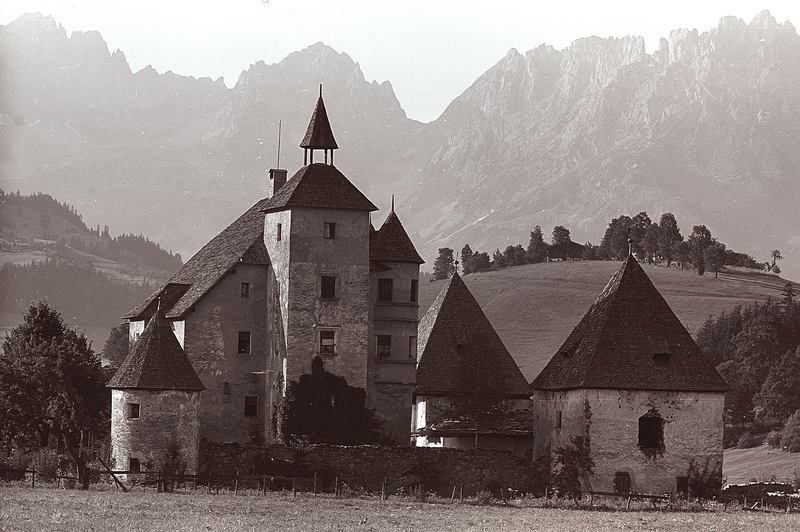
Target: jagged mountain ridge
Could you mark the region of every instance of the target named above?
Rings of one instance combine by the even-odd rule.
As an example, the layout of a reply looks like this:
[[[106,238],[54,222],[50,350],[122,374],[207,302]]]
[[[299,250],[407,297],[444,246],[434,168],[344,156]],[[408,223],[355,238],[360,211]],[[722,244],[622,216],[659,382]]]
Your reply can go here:
[[[568,225],[577,240],[599,240],[610,217],[646,210],[654,217],[667,210],[676,213],[686,235],[697,222],[707,224],[725,243],[761,257],[771,248],[783,249],[790,275],[800,276],[800,238],[797,127],[800,110],[800,38],[790,23],[779,24],[766,12],[747,24],[729,16],[708,33],[677,29],[650,55],[639,37],[580,39],[561,51],[542,45],[524,54],[512,50],[462,94],[435,121],[424,125],[407,118],[388,83],[367,82],[355,62],[320,43],[290,55],[277,65],[253,64],[230,90],[219,80],[189,78],[147,69],[132,74],[121,52],[109,53],[98,33],[67,35],[49,18],[30,16],[0,29],[3,62],[11,66],[3,76],[3,122],[15,124],[4,133],[3,181],[6,187],[48,191],[109,220],[122,230],[145,231],[186,256],[265,192],[264,171],[274,164],[278,118],[283,120],[283,165],[293,171],[302,162],[297,147],[321,80],[340,149],[336,164],[380,206],[395,192],[404,222],[429,263],[440,245],[486,249],[526,240],[531,226]],[[58,81],[31,91],[34,81],[52,76]],[[36,68],[20,66],[21,49],[25,60]]]

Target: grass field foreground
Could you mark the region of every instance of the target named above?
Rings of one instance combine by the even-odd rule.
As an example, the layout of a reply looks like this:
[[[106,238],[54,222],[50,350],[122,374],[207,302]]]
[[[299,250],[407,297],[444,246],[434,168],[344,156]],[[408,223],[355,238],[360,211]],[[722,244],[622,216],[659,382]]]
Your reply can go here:
[[[0,487],[0,530],[310,530],[594,530],[791,530],[800,528],[800,514],[760,513],[740,511],[724,511],[721,506],[707,511],[608,511],[585,509],[532,507],[516,500],[507,506],[413,502],[392,498],[385,502],[378,499],[337,499],[326,496],[313,497],[307,494],[271,493],[263,497],[252,493],[236,496],[230,494],[210,495],[203,492],[160,494],[143,491],[124,494],[116,491],[69,491],[52,488],[31,488],[5,485]]]

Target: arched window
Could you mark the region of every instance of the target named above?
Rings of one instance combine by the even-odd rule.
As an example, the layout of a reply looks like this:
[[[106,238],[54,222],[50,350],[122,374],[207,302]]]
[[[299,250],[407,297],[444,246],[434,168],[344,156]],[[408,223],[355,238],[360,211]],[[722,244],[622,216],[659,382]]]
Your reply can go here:
[[[663,454],[664,450],[663,428],[664,422],[657,410],[652,409],[639,418],[638,427],[638,440],[640,450],[647,456],[651,457],[657,454]]]

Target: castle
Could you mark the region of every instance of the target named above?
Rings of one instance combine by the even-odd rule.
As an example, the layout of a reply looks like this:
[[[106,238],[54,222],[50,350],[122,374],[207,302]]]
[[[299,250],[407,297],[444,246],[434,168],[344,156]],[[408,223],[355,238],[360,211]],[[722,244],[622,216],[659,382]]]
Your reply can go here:
[[[546,367],[530,385],[457,272],[448,280],[420,324],[418,294],[421,259],[393,208],[378,231],[370,224],[370,213],[378,209],[333,165],[336,143],[321,93],[302,141],[304,164],[288,181],[286,169],[270,169],[270,195],[250,208],[194,255],[169,281],[125,316],[130,322],[131,352],[107,386],[112,389],[112,457],[117,468],[135,470],[153,463],[168,445],[175,445],[186,460],[188,473],[197,472],[199,441],[269,444],[277,440],[276,414],[289,389],[323,370],[359,393],[381,423],[385,436],[400,445],[503,448],[530,459],[555,453],[559,447],[584,442],[597,466],[596,475],[582,480],[597,491],[684,492],[699,476],[721,474],[723,382],[631,255]],[[451,407],[459,402],[502,407],[476,416],[474,422],[464,423]]]

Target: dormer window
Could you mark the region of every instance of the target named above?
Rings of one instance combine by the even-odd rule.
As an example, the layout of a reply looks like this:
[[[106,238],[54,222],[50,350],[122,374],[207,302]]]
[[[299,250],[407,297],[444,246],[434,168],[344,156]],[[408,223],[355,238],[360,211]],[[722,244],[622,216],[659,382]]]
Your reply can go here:
[[[324,233],[323,235],[324,239],[334,240],[336,237],[336,223],[328,222],[324,222]]]

